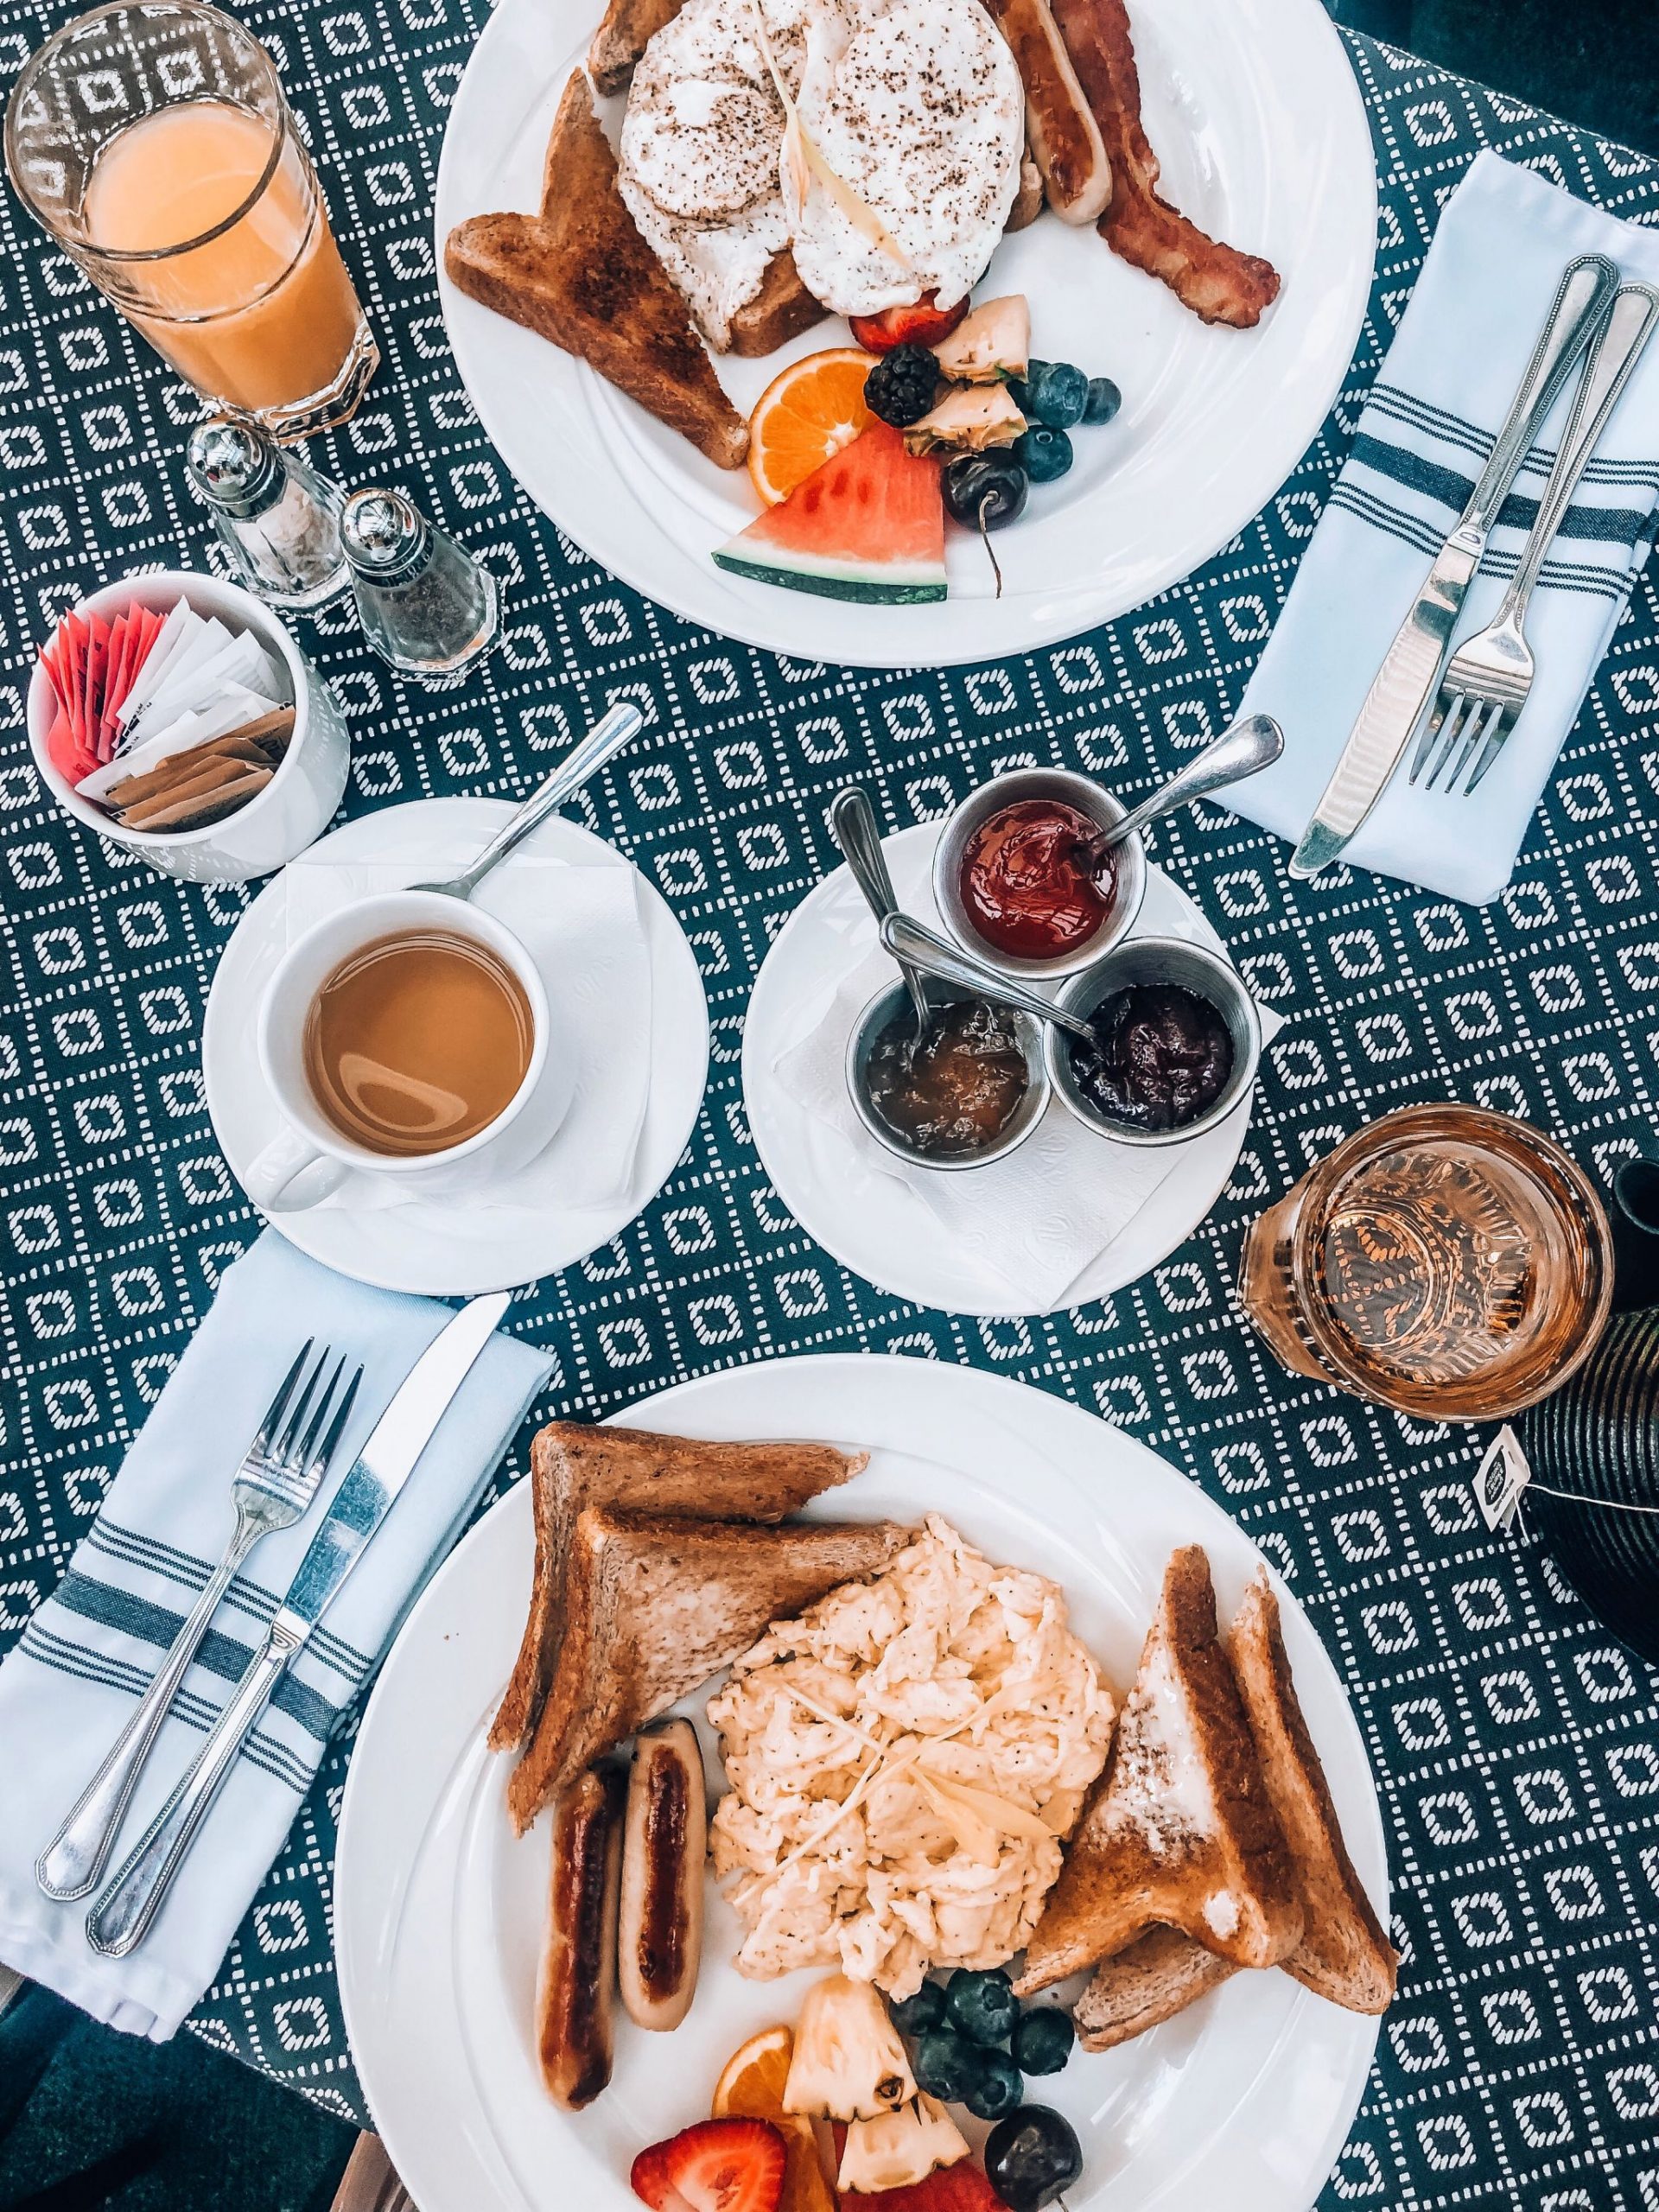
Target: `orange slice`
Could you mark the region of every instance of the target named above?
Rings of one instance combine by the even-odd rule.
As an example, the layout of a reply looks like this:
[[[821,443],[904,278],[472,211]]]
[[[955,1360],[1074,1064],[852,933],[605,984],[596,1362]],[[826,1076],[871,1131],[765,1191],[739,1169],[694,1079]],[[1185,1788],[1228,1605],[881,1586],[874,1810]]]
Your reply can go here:
[[[792,2054],[793,2036],[785,2025],[762,2031],[743,2044],[728,2063],[716,2084],[712,2103],[713,2118],[740,2117],[769,2120],[783,2132],[787,2147],[785,2182],[777,2212],[836,2212],[836,2201],[824,2174],[811,2121],[801,2116],[785,2113],[781,2104]]]
[[[839,348],[808,355],[783,370],[765,390],[751,414],[748,468],[756,490],[768,506],[779,504],[812,472],[849,444],[875,419],[863,399],[863,384],[874,364],[869,355],[856,348]]]

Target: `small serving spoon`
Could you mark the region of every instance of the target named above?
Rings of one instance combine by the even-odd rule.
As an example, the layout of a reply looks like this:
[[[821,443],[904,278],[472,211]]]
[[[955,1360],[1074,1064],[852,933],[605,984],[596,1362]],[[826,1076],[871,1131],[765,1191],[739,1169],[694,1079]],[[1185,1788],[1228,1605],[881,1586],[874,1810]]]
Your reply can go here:
[[[893,911],[881,922],[880,933],[883,947],[907,970],[913,969],[1067,1031],[1092,1046],[1099,1042],[1087,1021],[1060,1008],[998,970],[967,955],[909,916]]]
[[[537,790],[525,799],[468,866],[449,880],[413,885],[410,888],[468,899],[480,882],[584,783],[601,770],[643,726],[643,714],[630,702],[617,703],[591,728]]]
[[[829,817],[831,833],[880,927],[899,911],[895,890],[887,868],[872,801],[860,786],[843,787],[833,801]],[[920,972],[901,955],[895,954],[917,1016],[917,1043],[925,1039],[932,1013]]]
[[[1092,837],[1079,840],[1076,849],[1084,865],[1096,865],[1112,848],[1151,823],[1202,796],[1255,774],[1279,758],[1284,747],[1281,728],[1269,715],[1255,715],[1240,721],[1208,745],[1147,800]]]

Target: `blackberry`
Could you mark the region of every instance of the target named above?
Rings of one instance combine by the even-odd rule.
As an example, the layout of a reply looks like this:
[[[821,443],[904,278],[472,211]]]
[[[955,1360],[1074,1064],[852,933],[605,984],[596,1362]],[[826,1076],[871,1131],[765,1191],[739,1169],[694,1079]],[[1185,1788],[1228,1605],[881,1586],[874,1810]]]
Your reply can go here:
[[[894,347],[876,361],[865,382],[865,402],[877,416],[892,426],[905,429],[921,420],[931,409],[940,372],[932,353],[921,346],[903,344]]]

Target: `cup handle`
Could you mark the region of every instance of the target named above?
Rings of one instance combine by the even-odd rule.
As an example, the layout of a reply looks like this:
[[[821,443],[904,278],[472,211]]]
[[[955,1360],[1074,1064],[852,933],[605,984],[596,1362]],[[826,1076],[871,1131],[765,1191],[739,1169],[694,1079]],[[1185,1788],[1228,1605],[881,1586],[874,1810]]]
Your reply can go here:
[[[350,1172],[344,1163],[327,1158],[291,1128],[284,1128],[252,1162],[242,1180],[252,1202],[267,1212],[297,1211],[314,1206],[336,1189]]]

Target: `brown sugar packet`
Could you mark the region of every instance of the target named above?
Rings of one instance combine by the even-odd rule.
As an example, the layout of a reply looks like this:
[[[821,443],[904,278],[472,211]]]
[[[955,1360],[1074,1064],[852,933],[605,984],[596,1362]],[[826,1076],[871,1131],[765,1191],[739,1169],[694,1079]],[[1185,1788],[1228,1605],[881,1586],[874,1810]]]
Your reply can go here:
[[[244,768],[235,780],[179,798],[163,795],[121,817],[124,826],[153,831],[181,831],[205,826],[237,810],[270,782],[274,771],[265,768]]]
[[[188,781],[194,780],[206,764],[213,760],[227,759],[257,766],[271,766],[270,756],[260,745],[232,733],[168,757],[151,769],[124,779],[105,793],[105,804],[118,812]]]
[[[209,793],[251,772],[248,764],[220,757],[201,761],[186,755],[188,766],[158,788],[134,801],[124,801],[118,812],[120,819],[130,822],[137,811]]]
[[[226,739],[215,741],[242,741],[255,744],[277,759],[284,753],[293,731],[296,716],[295,709],[292,706],[274,710],[226,734]]]

